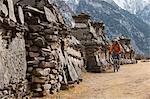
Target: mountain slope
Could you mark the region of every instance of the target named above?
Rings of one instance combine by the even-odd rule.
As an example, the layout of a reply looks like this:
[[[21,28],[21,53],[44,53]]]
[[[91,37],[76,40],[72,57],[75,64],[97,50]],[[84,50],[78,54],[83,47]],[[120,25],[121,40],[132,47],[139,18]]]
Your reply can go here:
[[[66,23],[67,24],[69,25],[67,26],[72,26],[74,22],[72,21],[74,21],[72,17],[74,14],[75,16],[75,13],[71,8],[70,6],[72,5],[68,6],[70,5],[66,3],[69,3],[67,1],[69,0],[47,0],[51,3],[57,5],[58,8],[63,16]],[[74,0],[71,2],[76,2]]]
[[[130,13],[134,14],[144,21],[148,24],[150,25],[150,0],[114,0],[115,3],[120,7],[125,10],[130,12]]]
[[[62,0],[66,2],[73,12],[74,11],[75,11],[80,1],[81,0]]]
[[[137,15],[139,18],[143,19],[146,23],[150,25],[150,4],[146,6],[143,10],[138,12]]]
[[[137,14],[138,12],[143,10],[149,3],[150,5],[150,0],[113,0],[117,5],[123,9],[128,11],[133,14]]]

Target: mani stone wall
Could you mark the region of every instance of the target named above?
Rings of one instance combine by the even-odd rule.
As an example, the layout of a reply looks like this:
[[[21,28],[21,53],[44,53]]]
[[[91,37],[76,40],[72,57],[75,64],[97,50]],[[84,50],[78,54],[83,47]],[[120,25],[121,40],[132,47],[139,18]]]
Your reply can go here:
[[[92,22],[92,26],[93,26],[96,32],[97,38],[97,39],[100,43],[99,49],[98,52],[98,56],[96,57],[97,59],[100,63],[99,63],[101,67],[101,71],[106,71],[104,70],[110,69],[109,56],[109,40],[106,36],[105,29],[105,23],[104,25],[103,21],[99,21],[101,22]]]
[[[108,45],[108,43],[106,39],[105,35],[103,31],[104,31],[104,24],[99,22],[93,22],[90,20],[90,16],[84,13],[81,13],[81,14],[77,16],[73,16],[73,17],[75,21],[75,26],[76,27],[72,28],[72,35],[76,37],[84,47],[82,48],[82,52],[84,59],[85,64],[87,67],[86,66],[87,71],[94,72],[101,72],[101,71],[106,69],[107,66],[108,68],[109,63],[107,61],[107,53],[108,51],[106,50]]]
[[[68,35],[67,35],[65,39],[63,39],[62,43],[64,43],[61,49],[60,50],[59,56],[61,64],[61,67],[62,65],[64,72],[65,70],[64,76],[66,77],[62,77],[67,79],[65,80],[64,78],[64,81],[60,83],[62,84],[61,89],[63,89],[67,87],[68,87],[73,84],[78,83],[81,81],[82,81],[82,69],[84,68],[84,64],[83,59],[81,52],[82,45],[80,43],[74,36]]]
[[[52,4],[47,0],[42,0],[40,1],[36,0],[32,0],[30,3],[29,0],[4,0],[0,1],[0,5],[2,5],[0,16],[1,36],[1,50],[2,48],[0,59],[1,57],[1,65],[0,63],[1,69],[1,83],[0,98],[7,98],[22,99],[26,94],[26,88],[30,94],[31,92],[31,96],[39,97],[40,96],[44,96],[50,93],[52,94],[60,90],[63,84],[69,85],[70,83],[74,83],[80,79],[81,72],[81,68],[83,65],[82,57],[80,51],[80,45],[77,40],[73,37],[71,37],[70,32],[64,22],[63,18],[59,12],[56,6]],[[25,77],[28,80],[25,83]],[[28,83],[28,88],[25,87]],[[27,67],[26,65],[27,62]]]
[[[117,38],[120,44],[121,44],[122,50],[122,56],[121,54],[122,58],[121,56],[122,60],[121,58],[121,64],[135,64],[136,63],[135,56],[135,51],[132,46],[131,41],[131,39],[125,36],[121,36]]]
[[[13,0],[1,0],[0,3],[1,6],[0,11],[0,99],[11,99],[22,98],[26,96],[27,88],[26,74],[27,65],[26,64],[26,53],[24,35],[25,27],[22,23],[21,25],[22,14],[20,6],[18,6],[16,7],[18,15],[16,18],[15,14]]]
[[[23,10],[25,14],[25,21],[29,27],[29,31],[25,35],[27,55],[27,67],[28,65],[27,74],[27,78],[31,86],[31,90],[33,93],[32,95],[35,97],[41,97],[51,93],[52,94],[60,90],[61,84],[60,82],[63,80],[62,73],[63,68],[60,66],[59,62],[58,49],[61,47],[60,40],[61,37],[64,32],[61,35],[60,31],[64,30],[66,28],[63,24],[63,20],[60,16],[59,12],[55,6],[50,4],[45,1],[40,1],[42,2],[37,2],[36,5],[40,4],[40,6],[32,7],[34,6],[24,6]]]
[[[26,86],[25,86],[27,83],[25,79],[26,75],[26,67],[27,69],[26,62],[26,57],[25,46],[25,42],[23,36],[21,32],[16,32],[15,35],[16,35],[13,39],[11,35],[12,35],[13,31],[4,29],[5,28],[0,27],[0,35],[1,33],[0,40],[0,98],[4,98],[4,96],[9,99],[10,98],[21,97],[25,95],[26,90]]]
[[[72,30],[72,35],[76,37],[84,47],[83,46],[82,51],[84,58],[85,65],[88,67],[86,67],[87,71],[99,71],[100,69],[99,62],[96,58],[96,57],[98,54],[98,50],[100,42],[96,39],[96,36],[95,29],[91,26],[90,17],[89,15],[82,13],[81,14],[77,16],[73,16],[73,17],[75,21],[75,26]]]
[[[31,89],[33,97],[40,97],[45,96],[49,94],[53,94],[60,90],[61,87],[62,89],[62,85],[68,86],[71,83],[69,82],[74,83],[80,80],[81,68],[83,64],[82,59],[79,48],[77,47],[81,44],[76,44],[76,40],[74,41],[75,38],[71,37],[69,29],[65,24],[63,18],[59,12],[56,6],[48,2],[48,0],[38,1],[34,0],[32,1],[36,1],[33,5],[27,2],[27,0],[23,0],[19,2],[18,3],[22,6],[25,18],[25,22],[29,29],[25,35],[26,44],[27,68],[27,78],[31,86]]]

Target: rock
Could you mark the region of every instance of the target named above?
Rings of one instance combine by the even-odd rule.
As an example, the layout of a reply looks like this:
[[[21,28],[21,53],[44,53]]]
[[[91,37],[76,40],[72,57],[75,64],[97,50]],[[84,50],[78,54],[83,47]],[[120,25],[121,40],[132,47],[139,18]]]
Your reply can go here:
[[[45,84],[43,85],[44,89],[45,90],[50,90],[51,88],[51,84]]]
[[[33,32],[42,32],[44,29],[44,27],[40,25],[29,25],[29,29]]]
[[[23,10],[21,6],[18,6],[18,11],[19,17],[21,24],[25,25],[24,24],[24,15]]]
[[[57,42],[59,40],[58,37],[59,36],[53,35],[46,35],[45,39],[46,37],[46,40],[53,42]]]
[[[15,22],[17,22],[14,12],[14,9],[13,0],[7,0],[9,12],[9,18]]]
[[[49,43],[49,44],[51,47],[51,49],[56,50],[58,49],[60,45],[56,42],[54,43]]]
[[[4,90],[3,93],[4,96],[9,94],[7,90]]]
[[[54,31],[54,35],[58,35],[60,33],[58,31]]]
[[[27,12],[25,12],[25,18],[26,22],[28,25],[32,25],[35,24],[35,25],[40,23],[40,19],[37,17],[35,17],[31,14],[33,13]],[[31,20],[32,20],[32,21],[31,22]],[[30,30],[30,29],[29,28],[29,30]]]
[[[11,36],[3,36],[2,39],[9,40],[7,39],[11,39]]]
[[[51,80],[55,80],[55,74],[49,74],[49,76]]]
[[[40,49],[36,46],[31,46],[29,49],[29,51],[34,52],[38,52]]]
[[[1,7],[0,9],[5,15],[5,17],[8,16],[8,11],[6,5],[5,5],[1,3],[1,5],[0,3]]]
[[[47,22],[40,22],[42,23],[38,23],[46,28],[44,29],[49,29],[53,28],[54,30],[53,25],[54,24]]]
[[[45,61],[45,57],[36,57],[35,60],[41,61]]]
[[[27,40],[26,42],[26,46],[29,47],[33,45],[33,44],[32,40]]]
[[[29,56],[32,57],[38,57],[40,54],[39,53],[29,52]]]
[[[36,88],[38,89],[34,89],[34,91],[38,92],[42,92],[43,91],[42,88]]]
[[[58,74],[58,71],[54,69],[52,69],[52,73],[54,74]]]
[[[57,90],[58,89],[53,89],[55,90],[51,90],[50,93],[52,94],[56,94]]]
[[[39,63],[39,61],[37,60],[33,60],[35,61],[29,61],[27,62],[28,66],[38,65]]]
[[[29,33],[28,38],[30,40],[36,39],[38,36],[39,38],[39,34],[37,33]]]
[[[64,19],[60,13],[58,13],[58,20],[61,24],[65,24]],[[57,8],[55,7],[54,7],[55,9]]]
[[[44,10],[42,9],[45,4],[45,1],[41,0],[42,1],[36,1],[36,7],[41,10]]]
[[[59,76],[59,82],[62,82],[63,80],[63,78],[60,74]]]
[[[45,96],[43,94],[43,91],[38,92],[34,91],[33,93],[33,97],[41,97]],[[35,98],[33,98],[33,99],[34,99]]]
[[[18,3],[22,6],[28,5],[33,6],[36,4],[36,0],[29,1],[27,0],[14,0],[15,5],[17,3]]]
[[[33,71],[33,67],[28,67],[27,72],[30,73]]]
[[[49,22],[54,22],[55,23],[56,22],[56,18],[50,9],[45,6],[44,5],[44,9],[46,17]]]
[[[3,98],[3,94],[1,90],[0,92],[0,98],[2,96]]]
[[[38,65],[33,65],[33,68],[38,68],[40,66]]]
[[[45,47],[45,39],[41,37],[38,37],[38,38],[34,40],[34,44],[39,47]]]
[[[46,62],[42,61],[39,66],[39,67],[44,68],[55,68],[57,65],[58,64],[54,61]]]
[[[49,52],[50,54],[51,50],[51,49],[42,48],[42,51],[47,52]]]
[[[44,32],[46,34],[53,35],[54,33],[54,29],[52,28],[48,28],[50,29],[45,29]]]
[[[50,52],[46,52],[50,50],[44,51],[41,49],[41,53],[43,57],[50,57],[48,59],[54,59],[54,57]],[[47,58],[45,59],[46,61],[47,59]]]
[[[47,77],[38,77],[32,76],[32,82],[34,83],[43,84],[47,81],[45,80],[48,80]]]
[[[40,14],[44,14],[44,12],[37,9],[28,5],[29,6],[24,7],[27,9],[32,12],[32,11]]]
[[[50,90],[44,90],[43,92],[43,96],[48,96],[50,94]]]
[[[57,82],[57,80],[50,80],[50,84],[56,84]]]
[[[32,75],[39,76],[48,76],[50,72],[50,68],[43,69],[39,68],[34,68],[33,73],[32,71]]]

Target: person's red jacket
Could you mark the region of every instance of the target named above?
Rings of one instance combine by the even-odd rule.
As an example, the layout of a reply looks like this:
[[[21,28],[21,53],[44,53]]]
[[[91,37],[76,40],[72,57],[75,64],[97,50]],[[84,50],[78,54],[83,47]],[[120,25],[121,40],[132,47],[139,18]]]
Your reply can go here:
[[[110,55],[114,49],[115,54],[117,54],[121,53],[122,48],[121,48],[120,44],[112,44],[112,45],[109,50]]]

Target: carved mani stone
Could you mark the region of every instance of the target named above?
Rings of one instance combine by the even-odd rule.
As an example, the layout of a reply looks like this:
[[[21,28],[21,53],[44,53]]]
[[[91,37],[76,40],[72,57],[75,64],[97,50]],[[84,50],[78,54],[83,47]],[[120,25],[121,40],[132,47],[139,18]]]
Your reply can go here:
[[[44,6],[44,9],[46,17],[49,22],[56,22],[56,18],[50,9]]]
[[[7,0],[8,4],[9,14],[9,18],[15,22],[17,22],[14,12],[14,5],[12,0]]]
[[[21,24],[24,24],[24,17],[23,10],[21,6],[18,6],[19,19],[20,19]]]

